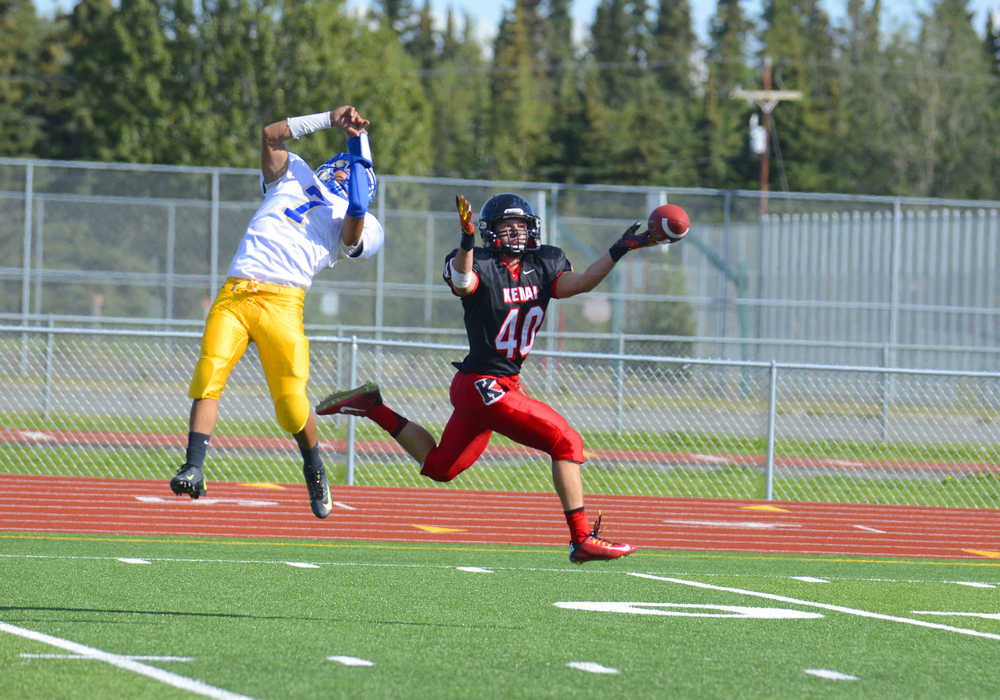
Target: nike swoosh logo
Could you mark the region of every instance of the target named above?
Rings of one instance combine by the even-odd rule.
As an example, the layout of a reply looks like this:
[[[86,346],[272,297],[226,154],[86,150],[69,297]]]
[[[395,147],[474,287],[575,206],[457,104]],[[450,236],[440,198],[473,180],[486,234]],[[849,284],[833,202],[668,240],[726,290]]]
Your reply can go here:
[[[533,273],[535,270],[533,269],[529,269],[531,270],[523,270],[522,273],[523,274],[525,275]]]

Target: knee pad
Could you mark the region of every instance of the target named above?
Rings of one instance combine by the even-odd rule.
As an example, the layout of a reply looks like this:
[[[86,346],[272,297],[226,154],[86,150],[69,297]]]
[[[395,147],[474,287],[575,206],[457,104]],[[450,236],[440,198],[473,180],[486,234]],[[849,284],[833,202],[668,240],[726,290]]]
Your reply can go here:
[[[231,367],[224,358],[210,356],[201,356],[197,362],[194,370],[192,380],[189,387],[189,397],[193,399],[209,398],[218,400],[221,396],[222,390],[226,383]]]
[[[562,433],[553,446],[550,455],[553,459],[570,461],[580,464],[584,462],[582,437],[574,430],[571,428]]]
[[[294,395],[285,395],[278,397],[275,401],[275,412],[279,424],[287,433],[296,434],[302,431],[308,420],[311,409],[307,396],[296,394]]]

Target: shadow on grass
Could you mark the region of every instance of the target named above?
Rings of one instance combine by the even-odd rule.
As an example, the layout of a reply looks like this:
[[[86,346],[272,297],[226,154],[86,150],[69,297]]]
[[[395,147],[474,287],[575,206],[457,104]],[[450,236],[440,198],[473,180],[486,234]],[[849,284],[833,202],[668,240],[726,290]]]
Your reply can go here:
[[[355,625],[362,620],[358,618],[326,618],[295,616],[252,615],[248,614],[207,612],[140,610],[61,607],[51,606],[0,606],[0,613],[13,612],[91,613],[109,615],[142,615],[172,617],[194,617],[231,619],[305,621],[328,623],[333,622],[349,622]],[[502,629],[515,630],[524,628],[519,626],[477,625],[453,623],[369,619],[367,624],[473,629]],[[97,620],[68,620],[64,618],[53,618],[44,621],[63,621],[96,622]],[[30,619],[14,619],[19,622],[42,621],[38,618]],[[110,622],[107,620],[98,620],[103,623]]]

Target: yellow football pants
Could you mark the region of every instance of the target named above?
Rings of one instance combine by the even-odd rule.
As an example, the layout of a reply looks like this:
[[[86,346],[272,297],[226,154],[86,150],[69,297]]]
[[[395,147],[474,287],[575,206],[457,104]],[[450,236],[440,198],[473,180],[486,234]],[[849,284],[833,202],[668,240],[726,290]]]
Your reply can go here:
[[[292,434],[299,433],[305,426],[311,411],[306,391],[309,374],[309,344],[304,332],[303,317],[304,289],[277,285],[252,280],[229,278],[220,290],[208,314],[199,357],[190,386],[189,395],[192,399],[210,398],[219,399],[231,371],[251,341],[256,343],[278,421],[282,428]]]

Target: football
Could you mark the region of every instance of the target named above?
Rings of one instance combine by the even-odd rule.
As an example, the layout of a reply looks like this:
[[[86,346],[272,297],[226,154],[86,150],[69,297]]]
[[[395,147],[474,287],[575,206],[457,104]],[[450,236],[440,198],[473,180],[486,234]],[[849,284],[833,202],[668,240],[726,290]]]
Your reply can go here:
[[[658,207],[651,212],[648,219],[647,226],[654,238],[660,241],[677,242],[687,235],[690,225],[688,214],[680,206],[673,204],[666,204]]]

